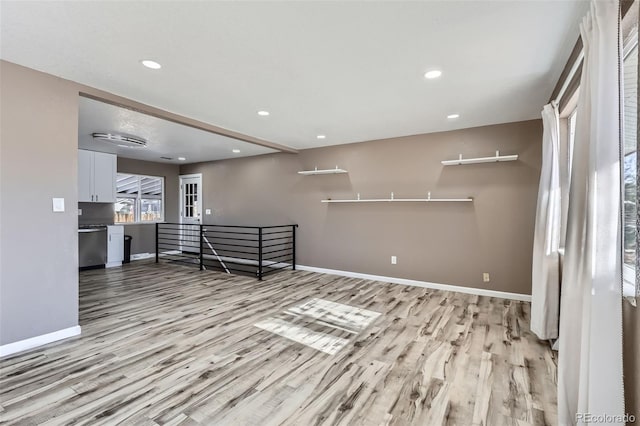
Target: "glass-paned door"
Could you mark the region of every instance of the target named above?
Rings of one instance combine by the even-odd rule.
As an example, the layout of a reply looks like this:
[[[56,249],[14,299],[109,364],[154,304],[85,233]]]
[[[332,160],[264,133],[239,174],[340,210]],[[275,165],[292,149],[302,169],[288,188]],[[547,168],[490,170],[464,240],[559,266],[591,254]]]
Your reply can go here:
[[[200,246],[199,226],[201,222],[202,190],[202,178],[201,174],[195,174],[193,175],[186,175],[180,176],[180,223],[183,224],[181,234],[181,251],[186,252],[199,252]]]

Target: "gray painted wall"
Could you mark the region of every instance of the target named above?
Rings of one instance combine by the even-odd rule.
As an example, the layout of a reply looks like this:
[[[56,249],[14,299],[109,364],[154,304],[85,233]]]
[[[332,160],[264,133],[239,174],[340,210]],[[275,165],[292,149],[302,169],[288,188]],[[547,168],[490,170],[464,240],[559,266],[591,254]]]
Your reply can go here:
[[[117,172],[156,176],[161,176],[165,178],[165,221],[170,222],[177,222],[179,218],[178,206],[179,190],[179,166],[171,164],[150,162],[119,157],[117,164]],[[130,225],[125,225],[125,234],[132,236],[131,254],[148,253],[155,253],[155,224],[132,224]]]
[[[77,154],[78,112],[78,92],[74,83],[0,60],[0,214],[0,344],[6,344],[78,325]],[[52,197],[64,197],[66,212],[52,213]]]
[[[305,251],[298,260],[314,266],[333,267],[372,273],[380,269],[387,275],[429,279],[436,270],[451,272],[449,276],[442,276],[444,282],[461,277],[459,284],[477,284],[478,265],[476,259],[489,259],[492,265],[505,265],[493,279],[495,290],[528,292],[535,190],[540,164],[540,123],[530,122],[389,140],[381,155],[376,155],[374,145],[360,144],[304,151],[299,155],[272,155],[181,167],[183,173],[205,172],[205,207],[214,209],[215,215],[204,220],[220,223],[263,223],[295,221],[303,225],[299,232]],[[80,85],[0,60],[0,255],[0,345],[78,325],[77,190],[77,104]],[[390,187],[399,197],[436,189],[448,195],[477,195],[472,211],[440,207],[433,211],[407,206],[404,212],[391,205],[378,210],[359,205],[335,210],[319,203],[321,197],[351,196],[358,191],[371,196],[386,196]],[[403,236],[415,228],[424,237],[417,248],[432,266],[429,254],[444,250],[458,260],[453,264],[419,269],[405,268],[402,254],[395,269],[385,259],[364,249],[369,262],[360,267],[362,242],[375,242],[375,225],[380,225],[382,243],[398,239],[386,240],[391,226]],[[638,352],[640,345],[640,310],[624,303],[626,411],[640,413],[640,370]],[[453,158],[461,151],[466,155],[484,155],[498,147],[508,154],[507,146],[522,155],[521,162],[509,165],[480,165],[458,171],[438,169],[440,157]],[[300,177],[295,172],[301,168],[330,167],[336,163],[351,170],[350,176]],[[174,194],[167,197],[167,220],[177,220],[177,171],[166,175],[176,182]],[[51,197],[65,197],[67,212],[54,214],[51,210]],[[40,254],[35,268],[33,256],[26,255],[37,242]],[[341,227],[331,222],[336,215],[351,220]],[[135,173],[140,167],[128,168],[119,158],[119,170]],[[368,238],[354,244],[353,237],[360,233]],[[463,232],[447,232],[458,222]],[[424,232],[441,226],[444,234]],[[344,256],[347,262],[340,262],[337,256]],[[279,207],[277,201],[288,202]]]
[[[541,160],[541,120],[524,122],[305,150],[296,155],[276,154],[181,166],[181,173],[203,173],[203,207],[213,209],[213,215],[204,217],[205,223],[259,225],[298,223],[298,263],[310,266],[511,292],[530,294],[532,242]],[[355,198],[357,192],[364,198],[388,198],[393,190],[396,198],[419,198],[431,191],[433,197],[475,197],[474,203],[406,203],[322,204],[320,200],[326,198]],[[497,148],[504,154],[520,154],[519,162],[443,167],[440,160],[457,158],[460,152],[466,157],[492,156]],[[315,168],[332,168],[337,165],[348,170],[348,174],[316,176],[300,176],[296,171]],[[491,273],[491,283],[482,283],[482,272]],[[398,265],[390,265],[391,255],[398,256]]]

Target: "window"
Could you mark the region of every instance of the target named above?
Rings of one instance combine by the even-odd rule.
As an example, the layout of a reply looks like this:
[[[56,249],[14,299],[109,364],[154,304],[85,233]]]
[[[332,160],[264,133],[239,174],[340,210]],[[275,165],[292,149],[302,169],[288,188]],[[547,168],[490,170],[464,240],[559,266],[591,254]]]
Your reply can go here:
[[[568,118],[568,166],[567,168],[569,177],[571,174],[572,162],[573,152],[575,139],[576,123],[576,119],[577,111],[575,108]]]
[[[145,223],[162,221],[164,217],[164,178],[160,177],[146,176],[118,173],[116,186],[117,196],[115,207],[115,223]]]
[[[637,113],[638,44],[637,31],[635,31],[626,43],[624,52],[623,75],[623,153],[624,157],[623,164],[623,193],[624,197],[623,222],[623,274],[626,285],[625,294],[633,296],[635,292],[636,249],[637,241],[636,231],[637,227]]]

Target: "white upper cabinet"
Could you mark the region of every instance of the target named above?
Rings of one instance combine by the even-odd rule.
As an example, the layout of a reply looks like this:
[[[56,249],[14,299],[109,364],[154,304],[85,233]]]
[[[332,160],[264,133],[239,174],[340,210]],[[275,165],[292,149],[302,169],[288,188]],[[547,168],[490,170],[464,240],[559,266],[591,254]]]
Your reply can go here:
[[[116,155],[104,153],[96,152],[94,154],[94,189],[95,201],[100,202],[116,202],[116,185],[117,163],[117,159]]]
[[[93,152],[82,150],[78,150],[78,202],[93,202],[93,186],[92,182],[93,178]]]
[[[117,159],[116,155],[104,153],[82,150],[78,150],[78,180],[79,202],[99,202],[112,203],[116,201],[116,187]]]

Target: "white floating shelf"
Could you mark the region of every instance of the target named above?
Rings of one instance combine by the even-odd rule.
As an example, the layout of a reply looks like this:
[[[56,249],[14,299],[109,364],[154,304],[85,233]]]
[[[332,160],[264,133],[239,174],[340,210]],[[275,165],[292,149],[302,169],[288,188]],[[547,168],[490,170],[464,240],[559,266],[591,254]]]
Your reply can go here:
[[[496,151],[496,155],[491,157],[470,158],[464,159],[462,158],[462,154],[460,154],[459,158],[455,160],[444,160],[440,162],[446,166],[451,165],[455,165],[476,164],[480,163],[501,162],[514,161],[518,159],[518,155],[506,155],[500,156],[499,151]]]
[[[416,198],[398,199],[394,198],[394,193],[391,193],[391,198],[387,199],[361,199],[359,193],[357,199],[347,199],[335,200],[329,199],[325,200],[321,200],[322,203],[359,203],[382,202],[473,202],[473,197],[465,198],[431,198],[431,193],[429,192],[426,198]]]
[[[316,175],[335,174],[348,173],[348,171],[343,169],[339,169],[337,165],[335,169],[330,169],[318,170],[317,167],[313,170],[302,171],[298,171],[298,174],[305,175]]]
[[[322,203],[358,203],[381,202],[472,202],[474,198],[462,198],[458,199],[454,198],[433,198],[431,199],[359,199],[348,199],[334,200],[330,199],[326,200],[321,200]]]

